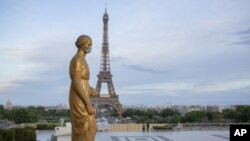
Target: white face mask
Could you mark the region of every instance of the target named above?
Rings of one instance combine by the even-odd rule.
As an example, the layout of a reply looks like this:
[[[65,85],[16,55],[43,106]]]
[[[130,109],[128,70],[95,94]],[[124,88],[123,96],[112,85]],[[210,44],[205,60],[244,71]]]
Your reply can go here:
[[[92,47],[90,47],[86,49],[85,50],[86,53],[90,53],[92,51]]]

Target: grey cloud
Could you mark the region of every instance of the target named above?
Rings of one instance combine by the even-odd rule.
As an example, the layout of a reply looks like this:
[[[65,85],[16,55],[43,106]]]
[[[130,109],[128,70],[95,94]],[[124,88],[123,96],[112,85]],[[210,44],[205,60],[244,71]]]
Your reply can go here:
[[[240,39],[239,40],[234,42],[233,43],[233,44],[238,45],[250,45],[250,28],[244,30],[242,30],[235,33],[236,37]]]
[[[12,101],[14,105],[22,104],[30,104],[35,105],[39,104],[52,105],[56,103],[67,103],[68,94],[68,90],[63,91],[61,90],[63,86],[69,86],[70,81],[66,78],[54,78],[43,76],[47,78],[44,79],[30,80],[15,81],[15,83],[19,83],[22,87],[17,87],[10,89],[6,90],[3,95],[0,96],[0,98],[4,100],[2,101],[6,101],[9,99],[14,100]]]
[[[250,28],[236,32],[236,35],[249,35],[250,33]]]
[[[111,57],[111,61],[126,61],[127,59],[123,57],[119,57],[121,56],[117,57]]]
[[[246,40],[243,40],[235,42],[232,44],[243,45],[250,45],[250,39]]]
[[[245,35],[247,36],[241,36],[240,39],[242,40],[246,40],[250,39],[250,35]]]
[[[130,65],[127,67],[133,70],[144,72],[157,74],[158,73],[166,73],[170,71],[168,70],[160,70],[151,68],[143,67],[145,66],[135,65]]]

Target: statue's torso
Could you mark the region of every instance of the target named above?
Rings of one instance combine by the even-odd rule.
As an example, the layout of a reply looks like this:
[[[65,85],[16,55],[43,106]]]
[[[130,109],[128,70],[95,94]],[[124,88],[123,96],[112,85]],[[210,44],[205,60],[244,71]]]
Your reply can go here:
[[[90,74],[88,65],[85,59],[86,58],[82,58],[76,55],[72,58],[70,65],[70,76],[72,81],[73,77],[74,69],[79,69],[81,72],[81,79],[86,80],[88,81],[89,79]],[[77,62],[79,62],[79,65],[74,64]],[[78,67],[80,68],[77,68]]]
[[[81,78],[80,82],[83,89],[84,93],[85,94],[89,95],[89,84],[88,79],[89,81],[89,76],[90,74],[88,65],[85,59],[76,55],[72,58],[72,60],[70,64],[70,76],[72,81],[74,73],[73,75],[75,69],[79,69],[80,71]],[[77,94],[75,89],[73,85],[75,84],[73,83],[71,83],[70,92],[70,103],[78,107],[74,107],[77,108],[81,107],[79,111],[83,112],[84,114],[87,113],[86,110],[84,102],[80,99],[79,94]],[[80,64],[76,65],[76,63],[77,62]]]

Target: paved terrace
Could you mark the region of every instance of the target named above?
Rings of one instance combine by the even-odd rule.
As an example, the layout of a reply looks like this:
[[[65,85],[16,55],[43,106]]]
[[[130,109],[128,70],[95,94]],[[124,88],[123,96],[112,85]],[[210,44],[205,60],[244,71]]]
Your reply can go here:
[[[229,141],[229,131],[188,131],[174,132],[170,131],[172,132],[152,132],[148,133],[134,132],[116,132],[118,133],[112,132],[107,132],[109,133],[101,132],[97,133],[96,140],[97,141]]]
[[[95,141],[229,141],[229,130],[220,130],[216,131],[174,131],[154,132],[145,133],[139,132],[97,132],[96,138]],[[37,140],[42,141],[49,141],[51,136],[52,132],[44,131],[40,131]],[[58,141],[71,141],[71,140],[70,136],[64,136],[59,138]]]

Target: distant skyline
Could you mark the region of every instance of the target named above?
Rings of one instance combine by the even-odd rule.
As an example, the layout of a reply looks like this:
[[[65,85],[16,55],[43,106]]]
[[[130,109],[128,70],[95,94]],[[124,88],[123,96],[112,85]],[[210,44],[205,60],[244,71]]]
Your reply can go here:
[[[107,1],[107,10],[109,17],[109,39],[111,71],[113,75],[114,86],[122,104],[129,105],[135,104],[154,105],[162,105],[170,102],[174,105],[223,105],[250,104],[250,13],[250,0],[191,0],[187,1],[177,0],[122,0],[118,1],[112,0],[98,0],[90,2],[79,0],[70,1],[66,0],[38,0],[34,1],[28,0],[14,0],[10,1],[0,1],[0,100],[0,104],[5,104],[9,98],[14,105],[47,105],[68,104],[68,94],[70,83],[68,71],[70,61],[76,52],[75,41],[80,34],[87,34],[93,39],[93,50],[87,57],[91,73],[90,85],[95,88],[100,67],[103,27],[102,17],[105,9],[105,5]]]

